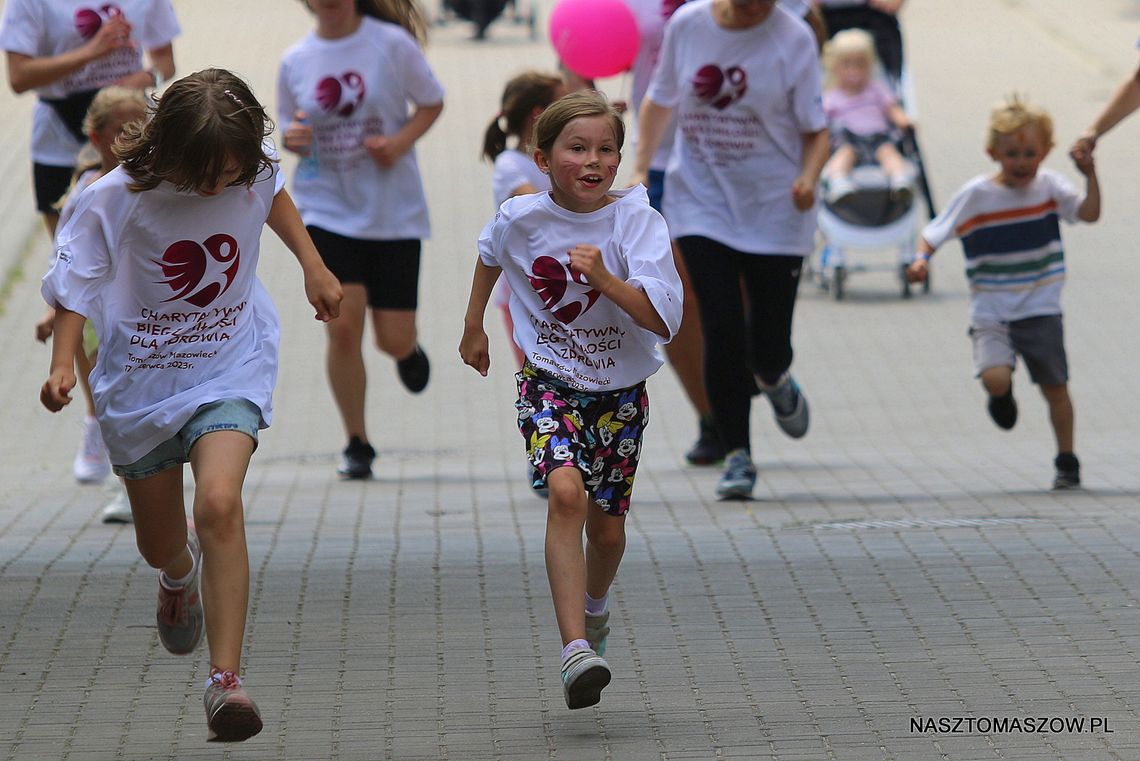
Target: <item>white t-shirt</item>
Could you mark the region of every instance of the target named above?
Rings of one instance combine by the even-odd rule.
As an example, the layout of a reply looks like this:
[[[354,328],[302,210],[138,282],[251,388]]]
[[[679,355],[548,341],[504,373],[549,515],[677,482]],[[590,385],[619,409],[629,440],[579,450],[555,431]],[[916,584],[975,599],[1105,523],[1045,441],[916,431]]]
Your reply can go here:
[[[1029,186],[1017,189],[998,184],[990,176],[977,176],[957,191],[939,215],[923,229],[921,237],[936,249],[951,238],[960,238],[966,260],[966,272],[971,291],[970,316],[972,324],[1000,322],[1061,313],[1061,291],[1065,276],[1064,254],[1058,220],[1074,223],[1084,196],[1058,172],[1042,168]]]
[[[283,128],[293,121],[296,110],[303,111],[314,131],[320,173],[310,179],[294,178],[294,196],[305,223],[348,237],[370,240],[425,239],[430,233],[428,210],[414,149],[404,154],[391,169],[379,168],[362,145],[368,135],[393,135],[409,120],[409,103],[423,107],[443,102],[443,90],[413,37],[400,26],[364,16],[360,29],[346,37],[329,40],[310,33],[283,54],[278,77],[278,124]]]
[[[763,23],[747,29],[725,30],[714,21],[712,0],[695,0],[682,6],[667,24],[660,59],[647,95],[653,102],[674,108],[678,123],[675,146],[668,166],[665,188],[665,213],[673,238],[694,235],[707,237],[746,253],[805,255],[812,249],[815,227],[815,208],[803,213],[795,208],[790,188],[802,170],[803,134],[822,130],[827,125],[821,104],[821,86],[816,41],[807,25],[777,4]]]
[[[636,324],[628,313],[590,287],[583,276],[570,272],[568,251],[580,243],[599,247],[606,267],[613,275],[644,291],[673,336],[681,323],[682,287],[673,262],[668,230],[661,216],[649,206],[645,188],[640,186],[609,192],[617,200],[591,213],[575,213],[557,205],[548,192],[509,198],[482,231],[478,243],[482,263],[500,268],[512,291],[510,302],[515,342],[534,366],[574,387],[589,391],[607,391],[633,386],[654,373],[664,363],[656,345],[662,338]]]
[[[90,318],[99,339],[99,356],[91,378],[97,418],[113,464],[130,465],[176,434],[201,405],[228,398],[243,398],[260,407],[262,428],[271,423],[271,402],[277,374],[278,320],[272,301],[256,275],[261,233],[275,195],[284,183],[275,163],[250,187],[229,187],[212,198],[177,191],[169,182],[139,194],[128,190],[129,177],[120,166],[80,193],[74,212],[57,235],[57,259],[43,280],[42,294],[49,304],[62,306]]]
[[[124,48],[92,62],[62,79],[35,91],[42,98],[57,99],[79,92],[101,88],[144,68],[143,51],[156,49],[171,43],[180,31],[170,0],[115,0],[108,2],[89,0],[7,0],[0,23],[0,45],[4,50],[37,58],[56,56],[83,46],[111,14],[121,13],[132,26],[132,39],[138,44],[134,49]],[[81,146],[51,106],[38,100],[33,110],[32,157],[34,162],[56,166],[72,166]]]
[[[513,195],[518,188],[529,184],[539,191],[546,191],[550,189],[549,177],[539,169],[532,156],[516,149],[506,149],[497,156],[494,162],[492,178],[492,186],[493,198],[496,208]]]

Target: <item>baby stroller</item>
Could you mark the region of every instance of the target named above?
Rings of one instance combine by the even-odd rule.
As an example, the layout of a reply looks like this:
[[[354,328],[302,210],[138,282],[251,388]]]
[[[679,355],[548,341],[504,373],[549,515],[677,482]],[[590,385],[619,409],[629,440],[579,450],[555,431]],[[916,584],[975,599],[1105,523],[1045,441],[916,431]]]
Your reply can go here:
[[[911,285],[906,278],[906,270],[912,261],[915,250],[918,220],[917,194],[923,195],[929,219],[937,216],[920,150],[912,128],[893,141],[910,168],[911,186],[901,193],[890,182],[884,172],[875,163],[856,166],[849,177],[855,188],[854,192],[835,202],[828,201],[826,193],[821,201],[817,222],[822,240],[818,263],[811,272],[821,288],[827,289],[836,300],[845,296],[848,275],[854,271],[868,271],[877,267],[862,260],[855,261],[848,255],[854,250],[893,248],[898,254],[893,261],[878,269],[895,269],[899,278],[900,295],[904,298],[911,296]],[[908,75],[902,63],[901,50],[884,52],[880,47],[880,58],[888,64],[885,72],[888,86],[913,121],[914,115]],[[895,39],[901,46],[901,37],[887,35],[885,39],[876,38],[876,44],[889,46]],[[929,292],[931,283],[929,277],[922,284],[923,292]]]
[[[474,23],[476,27],[474,39],[480,40],[485,39],[487,28],[509,7],[511,12],[510,17],[515,24],[527,24],[530,39],[537,39],[537,13],[534,0],[443,0],[442,10],[435,23],[443,25],[450,15]],[[520,6],[525,2],[527,6],[525,12]]]
[[[906,270],[912,261],[915,249],[919,211],[916,194],[912,192],[901,196],[892,189],[885,174],[877,165],[856,166],[850,177],[857,189],[837,204],[822,200],[818,214],[817,223],[823,241],[814,274],[821,288],[827,289],[836,300],[844,298],[848,275],[854,271],[869,271],[876,268],[872,264],[849,257],[850,251],[892,248],[898,252],[893,262],[879,268],[895,269],[898,273],[901,297],[908,298],[911,294],[911,286],[906,277]],[[926,203],[929,218],[936,216],[921,158],[913,132],[909,132],[901,140],[900,151],[913,167],[915,182]],[[923,292],[930,292],[930,275],[921,285]]]

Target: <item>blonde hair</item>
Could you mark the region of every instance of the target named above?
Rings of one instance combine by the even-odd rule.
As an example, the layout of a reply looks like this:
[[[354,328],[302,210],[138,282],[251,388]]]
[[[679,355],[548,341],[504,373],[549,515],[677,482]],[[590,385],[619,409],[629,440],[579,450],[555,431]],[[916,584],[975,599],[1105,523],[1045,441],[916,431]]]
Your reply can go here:
[[[616,143],[619,151],[624,142],[625,131],[622,117],[604,96],[596,90],[582,90],[565,95],[545,109],[536,122],[534,129],[534,147],[549,158],[554,144],[558,137],[570,122],[580,117],[603,116],[609,119],[613,128]]]
[[[147,106],[146,98],[141,90],[112,85],[100,90],[93,99],[85,116],[82,126],[84,134],[89,135],[94,132],[99,132],[112,122],[118,110],[124,106],[135,106],[140,113],[140,118],[145,117]]]
[[[1053,122],[1051,116],[1043,109],[1030,105],[1019,94],[1015,93],[1007,97],[1005,102],[994,107],[991,112],[986,145],[988,150],[993,150],[1000,137],[1010,135],[1027,127],[1035,127],[1039,132],[1046,150],[1053,148]]]
[[[842,59],[858,56],[863,56],[867,61],[872,77],[881,66],[877,55],[873,36],[868,32],[862,29],[848,29],[836,33],[833,38],[824,45],[823,51],[824,87],[832,87],[835,83],[837,66]]]

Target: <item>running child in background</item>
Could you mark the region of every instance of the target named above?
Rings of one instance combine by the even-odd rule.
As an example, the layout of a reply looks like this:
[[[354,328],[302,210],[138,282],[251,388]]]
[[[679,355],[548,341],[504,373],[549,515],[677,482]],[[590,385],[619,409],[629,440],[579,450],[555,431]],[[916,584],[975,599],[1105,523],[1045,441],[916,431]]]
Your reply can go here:
[[[500,112],[488,126],[484,134],[483,157],[493,163],[492,187],[494,205],[497,210],[507,198],[551,190],[549,178],[539,169],[530,152],[534,123],[545,108],[564,94],[566,89],[562,76],[529,71],[518,75],[508,82],[502,95]],[[496,288],[494,300],[502,313],[509,338],[519,366],[524,364],[525,356],[514,340],[514,331],[509,308],[510,288],[506,280],[500,280]]]
[[[878,164],[888,177],[891,194],[901,203],[908,203],[911,197],[912,172],[894,142],[911,125],[909,118],[883,80],[875,75],[880,69],[872,36],[864,30],[850,29],[838,33],[825,45],[823,56],[825,74],[823,104],[829,127],[834,152],[823,173],[828,185],[827,194],[829,203],[837,203],[857,190],[849,175],[857,165]]]
[[[395,360],[398,378],[409,391],[419,393],[429,384],[429,359],[417,339],[416,317],[422,240],[430,235],[428,210],[414,147],[443,111],[443,91],[417,42],[424,40],[426,24],[415,0],[304,0],[316,20],[316,28],[283,54],[278,77],[278,115],[284,128],[284,147],[302,157],[293,184],[302,218],[325,263],[344,284],[343,316],[327,326],[326,370],[348,442],[337,474],[346,479],[370,479],[376,453],[366,429],[366,374],[362,345],[368,315],[377,348]]]
[[[99,91],[93,100],[84,121],[83,130],[97,159],[93,162],[79,164],[72,188],[61,202],[59,211],[61,224],[69,219],[83,190],[116,167],[119,162],[113,151],[113,145],[127,124],[145,119],[148,104],[142,91],[118,86],[109,86]],[[98,340],[90,321],[84,323],[81,349],[77,353],[76,371],[86,410],[82,439],[73,463],[73,473],[82,484],[100,482],[110,475],[111,467],[95,413],[95,405],[88,378],[97,358]],[[130,522],[131,515],[124,491],[118,490],[117,495],[102,509],[101,518],[104,523]],[[48,306],[46,314],[37,325],[36,338],[45,343],[52,333],[56,310]]]
[[[1058,220],[1095,222],[1100,216],[1101,195],[1091,153],[1073,156],[1077,169],[1085,178],[1085,194],[1079,193],[1061,174],[1040,167],[1053,145],[1053,125],[1049,114],[1014,97],[992,111],[986,152],[999,166],[997,173],[975,177],[956,193],[941,213],[924,228],[916,257],[907,273],[912,282],[926,279],[929,257],[950,238],[961,238],[970,288],[970,328],[976,373],[988,395],[987,411],[998,426],[1007,430],[1015,426],[1018,411],[1011,386],[1017,355],[1025,362],[1031,381],[1038,384],[1047,403],[1057,448],[1053,489],[1065,489],[1080,486],[1080,465],[1074,451],[1074,412],[1067,386],[1068,376],[1060,298],[1065,276],[1064,254]]]
[[[479,252],[459,350],[463,361],[486,377],[490,362],[483,314],[500,273],[511,283],[510,310],[527,361],[518,375],[518,424],[535,472],[535,485],[549,487],[545,561],[562,642],[561,673],[567,707],[574,709],[595,705],[612,676],[604,655],[609,627],[608,592],[625,550],[625,524],[650,405],[644,381],[664,364],[656,345],[671,338],[680,324],[682,289],[674,266],[665,221],[649,205],[643,186],[612,191],[624,136],[622,117],[599,93],[586,90],[565,96],[545,110],[535,125],[536,164],[550,178],[551,192],[509,198],[479,236]]]
[[[68,404],[75,383],[74,358],[85,319],[92,320],[101,345],[91,380],[97,415],[116,475],[124,478],[133,513],[137,546],[148,564],[160,570],[157,621],[160,643],[174,655],[194,652],[205,629],[211,665],[203,698],[210,741],[241,741],[261,731],[260,712],[243,688],[239,671],[248,602],[249,573],[241,490],[260,429],[270,425],[272,392],[276,381],[279,327],[275,308],[256,275],[261,231],[267,223],[296,257],[302,269],[306,294],[321,321],[337,317],[341,295],[339,283],[321,262],[284,187],[268,137],[273,125],[245,83],[231,72],[211,68],[176,81],[160,99],[151,120],[130,123],[114,149],[122,163],[83,192],[58,236],[56,262],[43,280],[42,295],[57,310],[50,375],[41,390],[41,403],[53,412]],[[188,527],[183,496],[183,464],[190,462],[194,477],[193,525]]]

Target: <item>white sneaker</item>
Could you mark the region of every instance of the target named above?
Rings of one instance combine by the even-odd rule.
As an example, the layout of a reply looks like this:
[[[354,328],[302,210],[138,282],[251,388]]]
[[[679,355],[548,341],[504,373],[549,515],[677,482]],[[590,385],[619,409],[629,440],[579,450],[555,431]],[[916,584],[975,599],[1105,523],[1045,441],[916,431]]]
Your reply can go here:
[[[785,434],[793,438],[802,438],[808,430],[810,416],[807,401],[798,385],[790,373],[785,372],[778,383],[771,387],[761,384],[761,388],[770,401],[776,422]]]
[[[86,417],[83,423],[83,433],[81,441],[73,462],[73,474],[76,481],[82,484],[93,484],[103,482],[111,474],[111,467],[98,424],[94,417]]]
[[[825,201],[829,204],[837,204],[845,200],[856,192],[857,187],[853,181],[847,176],[836,176],[828,179],[825,195]]]
[[[116,495],[101,511],[101,521],[105,524],[126,524],[133,523],[133,517],[127,496],[125,491],[120,487]]]

